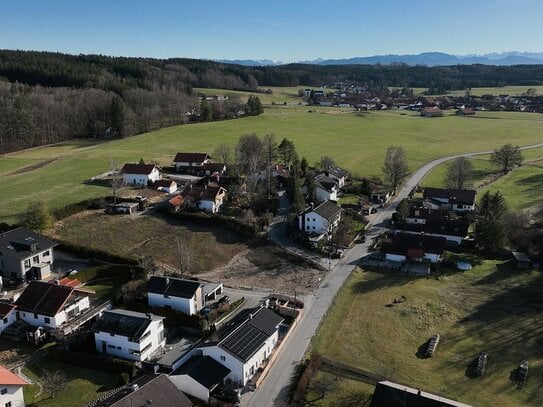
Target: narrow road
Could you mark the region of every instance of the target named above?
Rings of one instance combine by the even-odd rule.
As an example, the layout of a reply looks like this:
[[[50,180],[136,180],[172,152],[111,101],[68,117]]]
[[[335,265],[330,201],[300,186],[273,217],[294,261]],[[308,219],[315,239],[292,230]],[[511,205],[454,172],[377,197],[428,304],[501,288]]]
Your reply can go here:
[[[368,238],[364,244],[359,244],[346,251],[344,255],[326,276],[317,292],[304,298],[305,304],[305,310],[299,322],[290,336],[286,345],[278,356],[264,381],[254,392],[244,395],[242,399],[242,406],[260,407],[269,406],[286,406],[287,394],[297,366],[304,356],[312,338],[315,334],[320,323],[326,314],[336,294],[358,263],[360,259],[368,253],[368,248],[371,240],[382,232],[400,201],[408,196],[411,190],[419,184],[427,173],[437,166],[447,161],[460,157],[470,157],[492,153],[492,151],[486,151],[443,157],[432,161],[417,170],[394,197],[387,207],[379,211],[374,216],[370,223],[371,228],[367,234]],[[543,147],[543,143],[522,147],[522,151],[531,148]]]

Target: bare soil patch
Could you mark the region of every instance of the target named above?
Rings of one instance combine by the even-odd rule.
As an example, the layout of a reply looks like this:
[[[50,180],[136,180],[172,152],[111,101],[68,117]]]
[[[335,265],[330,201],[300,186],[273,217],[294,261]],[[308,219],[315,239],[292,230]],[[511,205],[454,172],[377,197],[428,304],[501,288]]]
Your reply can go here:
[[[20,168],[14,171],[7,175],[15,175],[30,172],[43,167],[59,159],[59,157],[43,160],[34,164],[29,165],[22,168]]]

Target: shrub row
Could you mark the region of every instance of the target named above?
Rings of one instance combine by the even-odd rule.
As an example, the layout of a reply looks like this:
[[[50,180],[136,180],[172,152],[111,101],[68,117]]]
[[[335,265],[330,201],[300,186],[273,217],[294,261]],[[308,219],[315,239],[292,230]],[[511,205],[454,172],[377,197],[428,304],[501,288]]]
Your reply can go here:
[[[98,198],[94,198],[85,200],[67,205],[62,207],[56,208],[51,210],[51,214],[55,221],[57,221],[78,213],[87,210],[92,210],[105,209],[107,203],[113,202],[113,197],[109,197]]]
[[[219,214],[209,214],[201,212],[181,212],[175,213],[171,212],[167,206],[162,206],[157,209],[160,213],[180,219],[190,221],[201,225],[213,227],[220,226],[249,238],[254,237],[258,234],[258,226],[255,224],[247,224],[242,222],[238,219],[229,217]]]
[[[136,265],[140,262],[136,258],[117,255],[112,254],[106,251],[98,249],[94,249],[86,246],[75,243],[56,239],[59,243],[58,249],[60,250],[81,258],[92,259],[96,259],[107,262],[131,265]]]
[[[61,349],[56,349],[51,354],[52,358],[62,363],[68,364],[84,368],[96,370],[119,375],[123,373],[128,374],[131,379],[135,377],[138,372],[138,370],[134,363],[119,359],[107,357],[101,355],[78,352]]]
[[[311,381],[317,372],[322,363],[322,357],[315,353],[311,355],[310,359],[306,361],[296,386],[296,389],[293,396],[293,401],[294,405],[303,405],[307,391]]]
[[[121,265],[105,265],[95,267],[85,270],[79,272],[76,277],[82,282],[87,282],[96,279],[114,278],[124,283],[134,279],[134,280],[144,278],[145,272],[143,268],[135,266]]]

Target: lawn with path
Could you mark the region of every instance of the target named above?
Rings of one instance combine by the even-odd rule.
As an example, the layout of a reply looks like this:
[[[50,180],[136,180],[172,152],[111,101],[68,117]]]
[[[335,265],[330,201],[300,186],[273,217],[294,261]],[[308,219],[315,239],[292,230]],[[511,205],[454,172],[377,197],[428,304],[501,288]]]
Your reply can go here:
[[[543,334],[543,325],[539,322],[543,304],[539,294],[543,286],[543,278],[540,271],[517,269],[507,262],[496,260],[484,260],[471,256],[461,256],[472,261],[475,266],[471,271],[463,273],[453,270],[440,277],[418,278],[399,274],[362,271],[356,271],[342,288],[314,340],[312,350],[334,360],[369,371],[398,382],[478,406],[540,406],[543,402],[543,395],[539,390],[543,384],[543,351],[540,340]],[[524,358],[530,361],[529,383],[523,391],[517,390],[509,375]],[[487,374],[479,378],[471,378],[469,365],[480,352],[490,353]],[[420,347],[436,332],[442,336],[435,357],[428,359],[420,358]],[[331,395],[319,405],[332,405],[335,395]],[[403,296],[407,299],[403,304],[392,304],[393,300]]]
[[[107,186],[89,182],[89,178],[109,170],[108,160],[114,157],[119,163],[140,161],[140,157],[147,161],[156,161],[163,165],[170,165],[177,151],[213,151],[218,144],[224,143],[234,146],[241,135],[255,133],[260,135],[274,133],[279,141],[284,136],[294,141],[299,155],[314,163],[324,154],[332,156],[339,165],[360,176],[380,175],[384,155],[388,146],[400,145],[405,148],[410,167],[414,170],[432,159],[450,154],[494,149],[507,142],[522,145],[542,142],[540,129],[543,124],[543,115],[504,112],[488,113],[486,118],[464,118],[452,116],[430,119],[421,118],[414,113],[386,111],[382,112],[329,114],[340,111],[334,108],[284,107],[267,107],[263,115],[233,120],[177,126],[123,139],[106,141],[88,140],[73,140],[62,144],[37,148],[0,157],[0,182],[7,187],[0,189],[0,221],[14,222],[30,202],[43,199],[52,208],[111,193]],[[48,160],[57,159],[31,171],[12,173],[17,169],[30,165],[40,160]]]

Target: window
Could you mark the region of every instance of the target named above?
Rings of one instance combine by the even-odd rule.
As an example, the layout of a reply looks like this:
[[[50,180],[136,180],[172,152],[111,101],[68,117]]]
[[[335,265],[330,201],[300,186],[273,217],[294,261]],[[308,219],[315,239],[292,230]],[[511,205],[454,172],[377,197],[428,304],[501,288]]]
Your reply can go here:
[[[48,324],[50,323],[50,318],[48,317],[44,317],[44,322]]]
[[[220,356],[221,361],[225,361],[226,360],[225,356],[220,355],[222,356]]]
[[[114,333],[110,333],[110,336],[113,337],[116,335]]]
[[[44,252],[43,255],[44,256],[49,256],[50,255],[50,251],[48,250]]]
[[[30,259],[28,259],[24,261],[24,267],[29,268],[31,266]]]
[[[107,347],[111,349],[115,349],[116,347],[114,345],[108,344]]]
[[[317,221],[315,220],[317,219],[313,218],[313,222]]]
[[[170,295],[164,294],[164,298],[169,299],[170,297]]]
[[[38,319],[38,314],[36,313],[34,313],[34,318],[37,319]]]
[[[3,388],[0,390],[0,394],[3,395],[7,394],[7,388]]]
[[[307,216],[306,221],[309,222],[310,220],[309,216],[308,218]]]
[[[4,318],[3,321],[4,324],[8,323],[8,318]]]
[[[306,230],[310,230],[310,226],[308,224],[306,227]]]
[[[117,345],[117,350],[122,350],[122,347],[118,346]]]
[[[313,226],[313,230],[317,229],[315,228],[317,227]]]
[[[10,401],[6,403],[5,402],[5,407],[12,407],[12,402]]]
[[[32,258],[34,264],[40,263],[39,262],[39,256],[34,256],[33,259]]]

